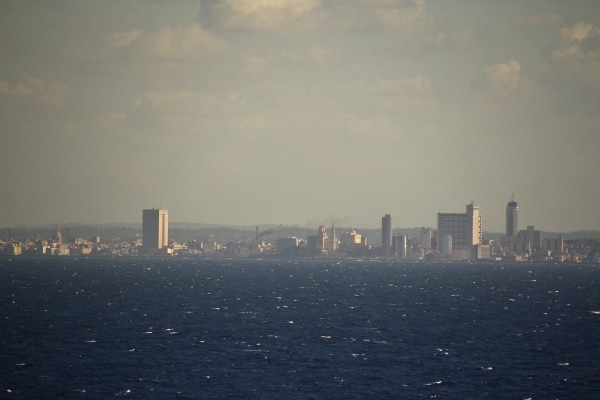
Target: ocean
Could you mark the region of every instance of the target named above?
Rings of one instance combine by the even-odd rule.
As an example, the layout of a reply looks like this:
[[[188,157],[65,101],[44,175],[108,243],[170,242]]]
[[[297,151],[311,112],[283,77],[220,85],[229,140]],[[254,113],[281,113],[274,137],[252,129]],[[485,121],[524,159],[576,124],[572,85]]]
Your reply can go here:
[[[103,399],[117,397],[143,399],[600,399],[600,266],[595,264],[447,263],[333,260],[163,259],[109,258],[24,258],[0,259],[0,399]]]

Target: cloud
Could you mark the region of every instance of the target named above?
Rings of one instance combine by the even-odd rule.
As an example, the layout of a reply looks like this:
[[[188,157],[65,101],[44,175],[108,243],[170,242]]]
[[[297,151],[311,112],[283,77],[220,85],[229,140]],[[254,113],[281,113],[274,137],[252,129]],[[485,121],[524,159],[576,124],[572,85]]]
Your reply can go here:
[[[128,49],[135,55],[146,58],[173,61],[195,60],[205,57],[209,53],[220,52],[227,48],[226,42],[214,36],[207,31],[201,28],[197,22],[190,22],[182,24],[164,27],[157,31],[147,33],[135,28],[130,30],[113,33],[105,39],[113,48]]]
[[[62,83],[49,83],[40,78],[24,73],[21,77],[20,81],[13,84],[5,81],[0,81],[0,94],[11,97],[22,98],[43,107],[56,108],[62,108],[65,104],[68,87]]]
[[[590,24],[580,22],[570,27],[565,27],[560,30],[562,41],[571,42],[582,42],[593,37],[597,37],[600,33],[600,30],[596,27]]]
[[[590,24],[581,22],[561,29],[559,38],[551,55],[551,61],[570,79],[590,87],[600,88],[600,28]]]
[[[515,23],[522,25],[534,27],[545,27],[560,26],[564,24],[565,20],[563,16],[559,14],[553,13],[535,13],[537,14],[520,15],[515,18]]]
[[[109,35],[106,40],[110,45],[117,48],[124,47],[129,45],[138,38],[144,34],[142,30],[133,28],[135,29],[128,29],[130,30],[116,32]]]
[[[258,1],[236,0],[222,0],[208,5],[207,11],[204,12],[205,7],[201,8],[200,20],[208,25],[215,23],[226,29],[235,29],[265,31],[296,29],[301,29],[313,23],[313,13],[319,9],[322,5],[320,0],[264,0]]]
[[[208,61],[212,56],[225,53],[230,49],[229,43],[223,39],[202,28],[197,21],[192,20],[180,24],[165,26],[155,30],[147,30],[137,27],[132,27],[110,31],[104,34],[98,39],[91,36],[69,38],[63,45],[61,56],[79,62],[84,61],[80,65],[90,70],[106,72],[132,73],[148,75],[154,72],[163,73],[168,63],[173,67],[188,61]]]
[[[490,89],[504,93],[505,93],[509,90],[513,90],[519,88],[523,82],[523,78],[521,76],[521,66],[519,62],[515,60],[510,60],[506,63],[502,64],[494,64],[484,69],[484,73],[487,78]]]
[[[356,0],[352,1],[336,0],[331,8],[326,9],[326,25],[340,29],[357,30],[380,30],[400,32],[412,32],[424,30],[432,26],[435,20],[428,11],[424,0]]]
[[[419,31],[432,25],[435,19],[429,14],[424,0],[332,0],[328,1],[314,0],[266,0],[258,1],[236,0],[223,0],[208,4],[202,8],[199,17],[203,25],[231,29],[259,31],[274,31],[286,33],[304,32],[319,29],[372,30],[382,30],[404,32]]]
[[[372,26],[380,26],[392,31],[418,31],[429,27],[434,23],[434,18],[429,14],[424,0],[389,0],[369,1],[363,0],[360,2],[366,5],[362,10],[365,20]]]

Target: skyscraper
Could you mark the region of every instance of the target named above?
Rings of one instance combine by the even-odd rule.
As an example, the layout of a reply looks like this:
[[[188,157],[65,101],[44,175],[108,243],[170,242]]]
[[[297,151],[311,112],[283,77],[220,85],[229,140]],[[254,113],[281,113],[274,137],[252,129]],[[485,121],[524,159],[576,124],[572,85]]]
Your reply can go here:
[[[518,215],[519,211],[517,202],[515,201],[513,196],[507,204],[506,211],[506,236],[514,237],[519,233],[518,227]]]
[[[156,209],[144,209],[143,212],[142,247],[145,253],[165,248],[168,246],[168,210],[160,209]]]
[[[405,261],[408,257],[408,235],[401,235],[393,236],[392,241],[392,245],[394,256]]]
[[[439,244],[447,236],[451,237],[452,248],[452,252],[463,252],[465,257],[470,257],[474,245],[482,244],[482,234],[481,215],[478,207],[472,203],[466,206],[466,213],[462,214],[458,213],[438,213],[438,238]]]
[[[420,233],[420,244],[422,248],[427,249],[431,249],[432,245],[432,233],[431,228],[423,227],[422,226]]]
[[[387,258],[391,257],[392,230],[391,225],[392,224],[391,219],[391,215],[387,214],[382,218],[382,257]]]

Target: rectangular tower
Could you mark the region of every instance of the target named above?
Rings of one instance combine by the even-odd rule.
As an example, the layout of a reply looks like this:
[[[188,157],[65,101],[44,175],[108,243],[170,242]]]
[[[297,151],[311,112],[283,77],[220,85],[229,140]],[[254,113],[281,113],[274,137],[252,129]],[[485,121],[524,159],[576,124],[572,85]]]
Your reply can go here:
[[[405,261],[408,257],[408,235],[396,235],[398,236],[393,236],[392,241],[392,247],[394,252],[394,256]]]
[[[160,209],[156,209],[144,209],[143,212],[142,247],[145,252],[150,252],[168,247],[168,210]]]
[[[391,257],[392,230],[391,225],[392,224],[391,219],[391,215],[387,214],[382,218],[382,257],[387,258]]]
[[[420,236],[420,244],[423,249],[431,249],[432,247],[432,233],[431,229],[426,227],[422,227],[421,229]]]
[[[451,237],[452,249],[453,252],[463,252],[465,257],[470,257],[474,245],[482,244],[482,234],[481,215],[478,207],[472,203],[466,206],[466,213],[462,214],[458,213],[438,213],[438,240],[441,245],[443,239],[447,236]]]
[[[482,224],[482,220],[480,211],[479,207],[474,204],[474,202],[470,202],[472,203],[466,206],[466,215],[468,228],[469,230],[468,241],[471,246],[477,245],[483,243]]]
[[[518,226],[518,205],[516,201],[514,201],[514,197],[507,203],[506,212],[506,236],[512,237],[517,236],[519,231]]]

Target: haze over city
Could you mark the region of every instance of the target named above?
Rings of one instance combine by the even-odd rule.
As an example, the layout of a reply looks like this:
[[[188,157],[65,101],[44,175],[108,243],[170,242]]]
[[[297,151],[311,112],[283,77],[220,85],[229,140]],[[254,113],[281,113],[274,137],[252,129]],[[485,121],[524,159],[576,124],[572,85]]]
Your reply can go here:
[[[438,212],[462,212],[472,200],[482,209],[484,231],[504,232],[506,202],[514,195],[520,206],[520,225],[558,232],[600,228],[600,155],[600,1],[529,1],[525,2],[421,0],[277,0],[125,1],[116,2],[0,0],[0,185],[2,189],[0,227],[74,222],[89,223],[140,222],[142,208],[168,208],[171,220],[231,225],[284,224],[378,227],[384,214],[393,214],[394,227],[435,226]]]

